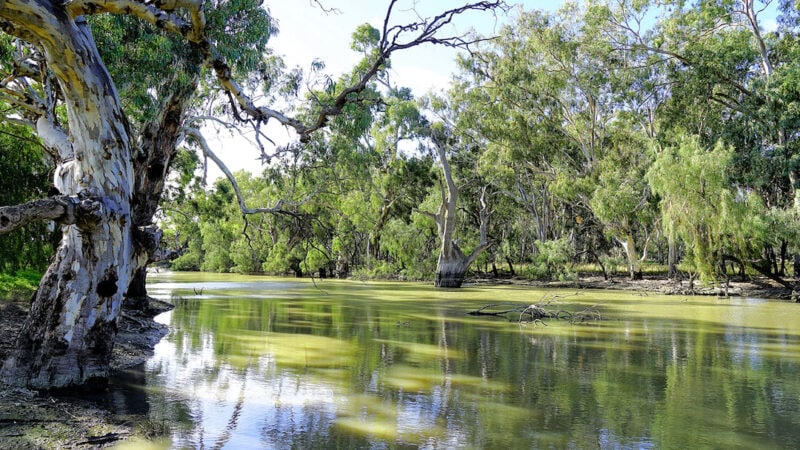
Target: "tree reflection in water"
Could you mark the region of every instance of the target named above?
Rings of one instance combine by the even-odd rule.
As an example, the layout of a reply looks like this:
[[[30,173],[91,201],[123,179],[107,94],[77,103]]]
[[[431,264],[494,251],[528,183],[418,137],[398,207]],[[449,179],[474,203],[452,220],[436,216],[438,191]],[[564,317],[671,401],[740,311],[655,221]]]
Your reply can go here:
[[[580,325],[556,322],[546,327],[525,327],[513,322],[464,315],[494,297],[524,303],[543,294],[512,287],[471,288],[449,293],[414,284],[372,284],[326,281],[323,294],[309,283],[284,284],[273,290],[269,280],[250,278],[246,289],[233,278],[215,289],[206,288],[202,299],[191,299],[192,282],[179,283],[162,276],[173,282],[163,289],[156,281],[149,290],[162,296],[186,295],[175,310],[162,317],[174,330],[160,345],[145,369],[150,418],[171,423],[173,447],[288,448],[427,446],[438,448],[598,447],[674,448],[799,447],[800,437],[793,424],[800,410],[800,339],[800,323],[786,303],[694,298],[688,304],[669,297],[636,298],[613,292],[585,293],[575,301],[598,306],[606,321]]]

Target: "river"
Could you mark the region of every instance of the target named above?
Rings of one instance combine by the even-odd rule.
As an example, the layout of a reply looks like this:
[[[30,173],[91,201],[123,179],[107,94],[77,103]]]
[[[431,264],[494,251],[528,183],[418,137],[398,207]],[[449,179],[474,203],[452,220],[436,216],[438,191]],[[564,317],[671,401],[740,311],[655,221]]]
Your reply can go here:
[[[756,299],[662,296],[613,291],[538,290],[520,286],[468,286],[458,290],[437,290],[427,284],[285,279],[218,274],[170,273],[149,276],[150,295],[175,303],[176,309],[157,317],[172,329],[127,389],[137,394],[121,396],[117,406],[167,428],[169,436],[146,443],[153,448],[216,448],[239,449],[306,448],[656,448],[660,449],[741,448],[800,448],[800,316],[797,304]],[[564,320],[520,324],[515,313],[503,318],[466,315],[484,305],[507,302],[526,304],[548,302],[548,308],[575,312],[594,305],[603,320],[574,323]]]

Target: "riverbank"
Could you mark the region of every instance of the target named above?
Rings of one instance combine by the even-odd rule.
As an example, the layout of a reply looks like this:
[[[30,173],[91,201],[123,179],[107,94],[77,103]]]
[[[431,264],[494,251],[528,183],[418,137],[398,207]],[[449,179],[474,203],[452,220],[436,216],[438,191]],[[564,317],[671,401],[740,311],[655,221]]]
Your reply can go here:
[[[42,449],[61,448],[88,449],[105,448],[135,436],[151,437],[159,428],[143,421],[138,417],[118,416],[112,409],[99,407],[96,397],[101,397],[105,387],[94,387],[81,392],[71,391],[56,393],[37,392],[25,389],[4,387],[0,384],[0,448],[27,449]],[[155,316],[172,308],[170,304],[151,298],[146,307],[139,309],[125,308],[119,326],[112,362],[112,370],[119,372],[141,365],[152,354],[153,348],[168,332],[168,327],[153,320]],[[27,314],[27,301],[16,299],[6,302],[0,302],[0,362],[13,347],[16,336]],[[88,401],[86,397],[95,397],[94,401]]]
[[[688,280],[671,280],[664,276],[648,276],[641,280],[631,280],[626,277],[614,277],[608,280],[596,275],[584,275],[575,280],[563,281],[536,281],[513,278],[473,278],[467,282],[471,285],[499,285],[508,284],[529,286],[539,288],[568,289],[593,289],[635,291],[643,294],[720,296],[759,298],[778,300],[793,300],[792,291],[778,283],[765,277],[759,277],[746,281],[731,281],[727,289],[720,287],[705,286],[698,282],[691,286]],[[798,284],[798,279],[787,279],[794,284]]]
[[[96,402],[97,392],[64,394],[39,393],[22,389],[0,389],[0,448],[30,449],[67,448],[89,449],[110,447],[137,436],[151,436],[166,432],[165,425],[143,422],[141,416],[120,416],[114,413],[114,406]],[[146,309],[126,308],[123,314],[112,363],[115,370],[120,371],[143,363],[152,352],[153,346],[168,332],[167,327],[152,321],[156,315],[171,308],[169,304],[152,300]],[[690,295],[688,282],[675,282],[662,277],[655,277],[634,281],[621,277],[608,281],[599,276],[584,276],[575,281],[557,282],[538,282],[520,279],[503,279],[475,278],[468,280],[468,286],[507,285],[529,286],[533,288],[626,290],[646,294]],[[14,345],[14,339],[27,313],[27,300],[18,299],[10,302],[0,302],[0,362]],[[729,295],[786,300],[791,298],[791,292],[778,284],[766,279],[757,279],[750,282],[732,282],[728,291]],[[693,292],[697,295],[724,295],[723,289],[703,288],[698,285]],[[93,401],[86,400],[90,396],[96,397]]]

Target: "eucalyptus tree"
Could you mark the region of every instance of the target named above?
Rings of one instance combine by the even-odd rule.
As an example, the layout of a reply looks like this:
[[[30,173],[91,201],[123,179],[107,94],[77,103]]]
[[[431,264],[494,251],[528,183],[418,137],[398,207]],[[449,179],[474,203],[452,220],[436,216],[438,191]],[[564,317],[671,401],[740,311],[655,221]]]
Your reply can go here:
[[[602,131],[597,125],[600,117],[583,108],[594,97],[590,70],[577,59],[582,50],[575,38],[579,24],[573,13],[566,9],[555,13],[533,11],[521,13],[514,24],[504,29],[492,45],[462,62],[463,103],[471,106],[464,108],[465,120],[473,124],[482,137],[492,144],[485,154],[485,161],[501,160],[507,164],[497,165],[496,180],[502,183],[502,190],[517,201],[532,217],[536,239],[542,241],[560,237],[564,221],[558,211],[566,198],[558,198],[553,186],[561,180],[568,180],[569,187],[584,186],[578,182],[596,163]],[[586,210],[575,190],[569,193],[571,204],[563,209],[573,211],[574,215],[587,215],[576,211]]]
[[[492,171],[501,191],[514,200],[530,214],[536,241],[543,242],[569,237],[574,247],[584,247],[597,258],[596,248],[607,248],[604,235],[614,239],[624,253],[631,277],[641,277],[641,263],[653,232],[652,202],[648,199],[648,189],[641,176],[648,164],[646,141],[653,138],[652,114],[655,108],[646,84],[648,73],[623,55],[614,52],[613,41],[603,31],[606,9],[600,9],[593,1],[582,5],[568,3],[556,12],[526,11],[489,46],[463,62],[464,101],[472,107],[464,108],[481,135],[490,144],[484,156],[486,173]],[[629,194],[624,200],[618,196],[622,192]],[[575,248],[574,254],[588,253]],[[492,164],[497,160],[505,161],[502,165]]]
[[[767,231],[766,212],[757,194],[753,192],[740,192],[730,184],[729,176],[733,163],[734,149],[719,142],[711,148],[705,148],[698,136],[685,136],[677,139],[676,145],[667,147],[658,156],[647,174],[648,179],[654,190],[660,197],[666,230],[686,243],[686,257],[684,264],[692,279],[697,276],[714,283],[726,280],[725,259],[737,259],[752,252],[752,247]]]
[[[646,137],[636,132],[634,127],[626,122],[614,124],[609,145],[598,165],[595,187],[589,203],[595,216],[603,223],[606,233],[615,239],[624,250],[626,255],[628,272],[631,279],[642,279],[642,263],[647,259],[649,243],[658,231],[657,211],[645,175],[651,164],[651,153],[649,149],[652,144]],[[644,242],[636,243],[638,237]]]
[[[4,65],[11,70],[4,80],[4,99],[18,107],[15,117],[32,125],[56,163],[54,184],[61,194],[27,204],[0,208],[0,222],[3,232],[40,219],[57,219],[62,226],[63,238],[51,265],[42,280],[15,349],[1,369],[4,381],[39,388],[64,386],[106,376],[123,297],[157,248],[159,234],[149,223],[160,196],[177,139],[187,136],[185,106],[196,95],[201,75],[214,77],[208,91],[229,97],[228,110],[238,118],[262,125],[271,120],[295,130],[303,143],[351,103],[359,101],[359,93],[395,51],[428,42],[457,46],[466,43],[462,37],[441,36],[440,29],[462,12],[491,10],[501,6],[500,2],[474,2],[408,26],[394,25],[391,21],[396,1],[390,2],[381,35],[379,50],[356,84],[338,87],[329,101],[317,105],[310,116],[297,118],[254,102],[250,84],[236,81],[241,74],[229,61],[238,57],[238,43],[227,48],[217,43],[222,37],[239,38],[258,51],[266,33],[248,34],[251,15],[263,18],[265,11],[245,2],[234,2],[232,22],[214,21],[214,11],[225,2],[209,4],[208,12],[200,0],[187,0],[146,3],[119,0],[100,3],[77,1],[62,3],[8,0],[0,4],[0,24],[4,33],[19,40],[19,53]],[[185,53],[173,47],[166,53],[174,58],[169,64],[180,84],[159,97],[151,126],[133,129],[123,101],[95,41],[87,16],[110,15],[134,17],[180,42]],[[201,140],[196,133],[188,133],[196,143]],[[127,37],[120,33],[119,43]]]
[[[704,147],[711,148],[721,141],[734,147],[728,181],[732,190],[757,193],[769,211],[761,213],[773,218],[797,213],[798,183],[798,101],[796,56],[798,39],[797,12],[788,2],[739,0],[728,2],[703,2],[693,8],[678,4],[658,22],[655,35],[649,39],[637,37],[630,47],[657,57],[670,94],[659,113],[660,140],[667,145],[675,145],[673,139],[687,134],[699,136]],[[773,269],[770,276],[780,272],[776,259],[787,260],[790,241],[786,237],[794,234],[791,226],[778,229],[767,239],[753,229],[739,248],[749,248],[751,253],[747,258],[755,260],[759,252]],[[765,14],[769,7],[777,16],[780,28],[774,31],[765,30]],[[789,225],[791,221],[777,220],[779,224]],[[763,269],[767,265],[755,264]]]
[[[440,247],[434,281],[435,287],[456,288],[461,286],[470,267],[484,251],[492,245],[489,235],[490,220],[493,213],[491,198],[493,191],[490,180],[483,179],[476,168],[481,154],[485,149],[485,143],[476,137],[468,122],[463,120],[463,104],[458,102],[459,85],[454,85],[446,97],[430,94],[422,100],[423,105],[438,119],[429,125],[428,138],[440,172],[438,191],[434,195],[436,205],[432,209],[418,208],[417,212],[435,221]],[[469,186],[475,195],[468,199],[462,198]],[[473,247],[467,254],[464,250],[466,242]],[[469,224],[468,218],[476,219]]]
[[[413,97],[408,89],[394,89],[390,93],[385,110],[379,119],[372,127],[369,139],[378,163],[373,165],[375,172],[372,183],[374,190],[380,201],[379,213],[374,227],[370,233],[370,245],[373,258],[380,258],[381,240],[384,229],[391,218],[396,217],[407,222],[410,218],[411,210],[421,202],[427,190],[433,183],[431,173],[430,159],[409,155],[402,151],[401,147],[404,143],[409,146],[420,145],[420,140],[426,131],[427,121],[419,110]]]

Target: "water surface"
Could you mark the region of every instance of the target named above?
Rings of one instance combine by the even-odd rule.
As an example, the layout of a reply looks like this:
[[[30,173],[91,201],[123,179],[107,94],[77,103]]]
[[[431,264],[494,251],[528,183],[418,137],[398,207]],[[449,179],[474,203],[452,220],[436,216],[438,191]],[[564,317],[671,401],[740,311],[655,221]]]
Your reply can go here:
[[[171,448],[572,448],[800,448],[800,321],[796,304],[749,299],[718,299],[711,297],[668,297],[609,291],[548,291],[512,286],[439,290],[424,284],[285,279],[203,274],[151,274],[150,295],[174,302],[177,308],[158,318],[172,329],[146,364],[136,412],[170,428],[169,438],[156,445]],[[502,319],[464,314],[487,304],[503,302],[535,303],[555,298],[549,308],[575,311],[596,304],[604,320],[579,324],[553,320],[535,326]]]

